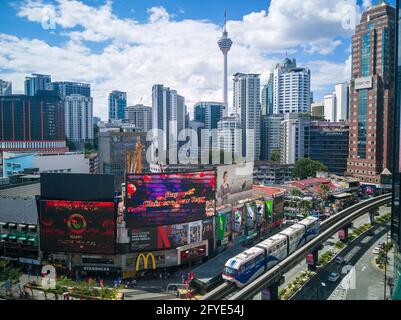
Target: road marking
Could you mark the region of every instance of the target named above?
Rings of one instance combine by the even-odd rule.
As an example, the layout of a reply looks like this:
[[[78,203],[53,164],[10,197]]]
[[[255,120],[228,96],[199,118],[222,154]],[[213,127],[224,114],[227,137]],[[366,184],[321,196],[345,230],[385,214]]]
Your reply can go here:
[[[365,271],[366,267],[365,265],[361,270],[361,271]]]

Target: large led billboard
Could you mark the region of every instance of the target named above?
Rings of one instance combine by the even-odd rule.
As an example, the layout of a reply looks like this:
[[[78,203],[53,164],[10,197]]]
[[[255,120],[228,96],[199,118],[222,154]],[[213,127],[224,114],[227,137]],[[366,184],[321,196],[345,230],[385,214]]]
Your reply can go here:
[[[197,243],[205,240],[209,240],[213,238],[213,222],[212,218],[201,221],[196,221],[188,223],[162,226],[159,226],[151,228],[135,228],[130,230],[130,248],[132,252],[141,251],[161,250],[175,248],[187,245],[193,243]]]
[[[151,174],[129,174],[126,178],[126,216],[127,226],[131,228],[140,227],[147,227],[178,224],[188,222],[202,220],[215,215],[215,171],[203,171],[201,172],[173,173]]]
[[[115,202],[74,201],[54,200],[40,200],[40,226],[41,250],[55,252],[71,252],[82,253],[105,254],[115,254],[116,232],[116,217]]]
[[[243,165],[225,165],[217,167],[217,206],[232,204],[236,201],[251,197],[252,196],[253,176],[253,163],[247,163]]]

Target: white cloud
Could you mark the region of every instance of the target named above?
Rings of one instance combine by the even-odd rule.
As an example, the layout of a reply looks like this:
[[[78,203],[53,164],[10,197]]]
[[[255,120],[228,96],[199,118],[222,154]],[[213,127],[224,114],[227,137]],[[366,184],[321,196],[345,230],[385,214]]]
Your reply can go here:
[[[173,16],[163,7],[148,8],[148,23],[140,23],[133,19],[121,19],[113,13],[111,0],[98,7],[93,7],[76,0],[58,0],[52,5],[40,0],[28,0],[19,8],[18,15],[32,22],[42,23],[44,12],[53,12],[57,32],[67,37],[67,44],[52,46],[41,40],[18,38],[0,34],[0,69],[7,69],[7,73],[0,77],[13,80],[13,87],[22,90],[23,77],[32,72],[52,74],[54,80],[71,80],[91,83],[95,105],[95,114],[105,118],[107,113],[107,94],[114,89],[127,91],[130,104],[138,103],[142,96],[144,103],[151,105],[151,86],[158,82],[175,89],[185,97],[188,107],[201,100],[222,100],[222,56],[216,43],[221,34],[221,27],[208,21],[194,20],[175,21]],[[328,1],[324,0],[272,0],[269,11],[253,12],[244,16],[241,21],[228,21],[228,30],[234,44],[229,55],[229,73],[242,72],[260,73],[264,82],[274,62],[281,58],[284,52],[294,53],[301,50],[306,54],[320,54],[329,57],[345,37],[350,37],[352,30],[344,29],[341,23],[348,5],[355,5],[355,0]],[[324,90],[329,86],[344,79],[344,63],[333,63],[322,59],[306,64],[311,68],[313,90]],[[105,49],[100,53],[92,53],[87,42],[105,43]]]

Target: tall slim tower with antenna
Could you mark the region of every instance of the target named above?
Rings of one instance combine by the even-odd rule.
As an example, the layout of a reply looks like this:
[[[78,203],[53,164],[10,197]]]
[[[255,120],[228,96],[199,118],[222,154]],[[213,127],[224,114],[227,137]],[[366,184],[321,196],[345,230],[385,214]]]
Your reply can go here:
[[[226,12],[225,10],[225,15],[224,28],[222,36],[218,41],[218,45],[224,56],[224,69],[223,90],[223,100],[225,105],[224,116],[228,116],[228,81],[227,83],[228,77],[228,53],[230,50],[233,43],[231,39],[229,38],[228,37],[228,33],[226,27],[227,21],[227,17]]]

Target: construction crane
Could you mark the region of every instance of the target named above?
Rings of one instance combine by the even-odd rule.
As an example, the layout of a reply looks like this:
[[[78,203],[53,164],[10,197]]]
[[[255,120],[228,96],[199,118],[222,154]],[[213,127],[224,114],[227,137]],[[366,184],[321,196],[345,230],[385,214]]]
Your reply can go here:
[[[140,138],[138,135],[137,140],[135,146],[133,151],[132,151],[128,148],[126,149],[125,170],[126,174],[135,173],[142,173],[142,154],[143,146],[141,142],[140,143]]]

